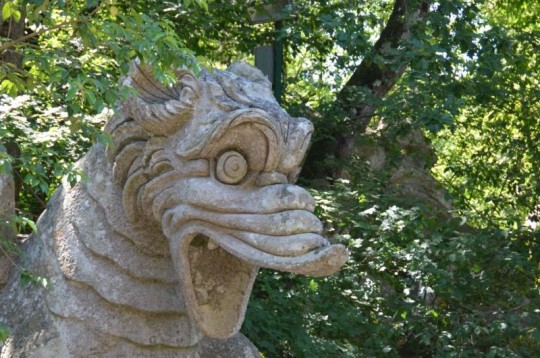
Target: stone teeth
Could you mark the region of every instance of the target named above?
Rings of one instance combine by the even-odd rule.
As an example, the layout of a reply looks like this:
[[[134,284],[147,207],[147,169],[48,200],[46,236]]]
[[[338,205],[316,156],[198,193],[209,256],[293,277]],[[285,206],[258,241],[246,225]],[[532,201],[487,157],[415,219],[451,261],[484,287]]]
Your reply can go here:
[[[207,246],[208,250],[214,250],[218,248],[219,246],[215,241],[211,240],[209,240]]]
[[[208,291],[202,288],[195,288],[195,294],[198,304],[203,305],[208,303],[209,298]]]

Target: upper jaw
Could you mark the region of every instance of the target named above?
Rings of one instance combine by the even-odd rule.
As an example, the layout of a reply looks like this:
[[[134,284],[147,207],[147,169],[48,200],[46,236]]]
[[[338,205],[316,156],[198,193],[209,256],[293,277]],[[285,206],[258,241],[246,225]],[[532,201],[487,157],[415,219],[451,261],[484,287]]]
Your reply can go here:
[[[254,266],[267,268],[313,276],[327,276],[336,272],[348,260],[348,253],[345,247],[339,244],[332,245],[321,235],[308,232],[285,235],[273,235],[237,230],[233,228],[225,228],[221,226],[198,220],[191,220],[189,224],[184,225],[175,235],[175,241],[191,240],[198,235],[203,235],[207,240],[206,245],[209,250],[219,247],[234,256]]]

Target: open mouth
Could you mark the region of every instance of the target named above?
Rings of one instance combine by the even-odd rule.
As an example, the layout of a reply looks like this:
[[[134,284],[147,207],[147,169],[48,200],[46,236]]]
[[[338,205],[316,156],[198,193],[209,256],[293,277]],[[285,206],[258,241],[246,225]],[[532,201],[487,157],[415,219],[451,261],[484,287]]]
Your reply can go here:
[[[231,336],[240,330],[252,287],[259,268],[250,264],[230,254],[219,246],[214,246],[213,239],[199,232],[206,232],[203,227],[196,225],[190,225],[178,236],[178,240],[171,241],[171,248],[176,269],[180,274],[182,293],[188,313],[202,333],[211,338],[225,339]]]
[[[287,200],[289,208],[283,209],[268,203],[249,208],[247,204],[242,211],[223,207],[218,211],[196,205],[191,204],[180,204],[166,211],[163,217],[163,225],[170,239],[171,253],[181,280],[184,298],[190,315],[204,334],[212,338],[226,338],[238,332],[242,323],[252,287],[259,267],[267,268],[313,276],[327,276],[337,271],[349,257],[344,245],[332,245],[321,235],[322,227],[320,222],[311,212],[313,208],[312,200]],[[298,195],[298,187],[290,186]]]

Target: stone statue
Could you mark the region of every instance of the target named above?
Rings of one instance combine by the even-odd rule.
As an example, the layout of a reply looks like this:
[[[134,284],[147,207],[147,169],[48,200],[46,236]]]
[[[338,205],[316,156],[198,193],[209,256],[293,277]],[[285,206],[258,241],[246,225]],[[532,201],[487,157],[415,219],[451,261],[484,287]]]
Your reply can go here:
[[[344,245],[332,245],[321,236],[322,224],[312,213],[316,204],[308,192],[294,185],[313,130],[311,122],[302,118],[291,118],[274,100],[269,83],[261,72],[244,63],[233,64],[227,71],[203,72],[198,78],[185,71],[179,71],[177,85],[166,87],[156,81],[147,67],[134,62],[124,84],[132,88],[134,94],[124,102],[104,128],[114,143],[108,147],[96,144],[78,164],[88,178],[71,189],[65,184],[56,193],[38,222],[39,233],[25,243],[26,266],[36,274],[50,278],[49,288],[19,285],[18,273],[14,274],[0,295],[0,323],[11,329],[11,335],[3,347],[1,357],[22,356],[50,357],[81,356],[138,357],[257,356],[257,352],[245,337],[238,335],[250,294],[259,266],[308,275],[330,275],[339,269],[349,257]]]

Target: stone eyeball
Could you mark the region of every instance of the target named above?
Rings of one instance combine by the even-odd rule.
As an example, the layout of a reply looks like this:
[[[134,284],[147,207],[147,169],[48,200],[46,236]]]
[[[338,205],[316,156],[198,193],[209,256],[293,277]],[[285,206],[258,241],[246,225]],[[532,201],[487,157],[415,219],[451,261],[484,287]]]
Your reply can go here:
[[[243,155],[236,151],[227,151],[220,156],[217,161],[216,170],[216,176],[219,181],[226,184],[236,184],[242,181],[245,177],[248,172],[248,165],[247,161]]]

